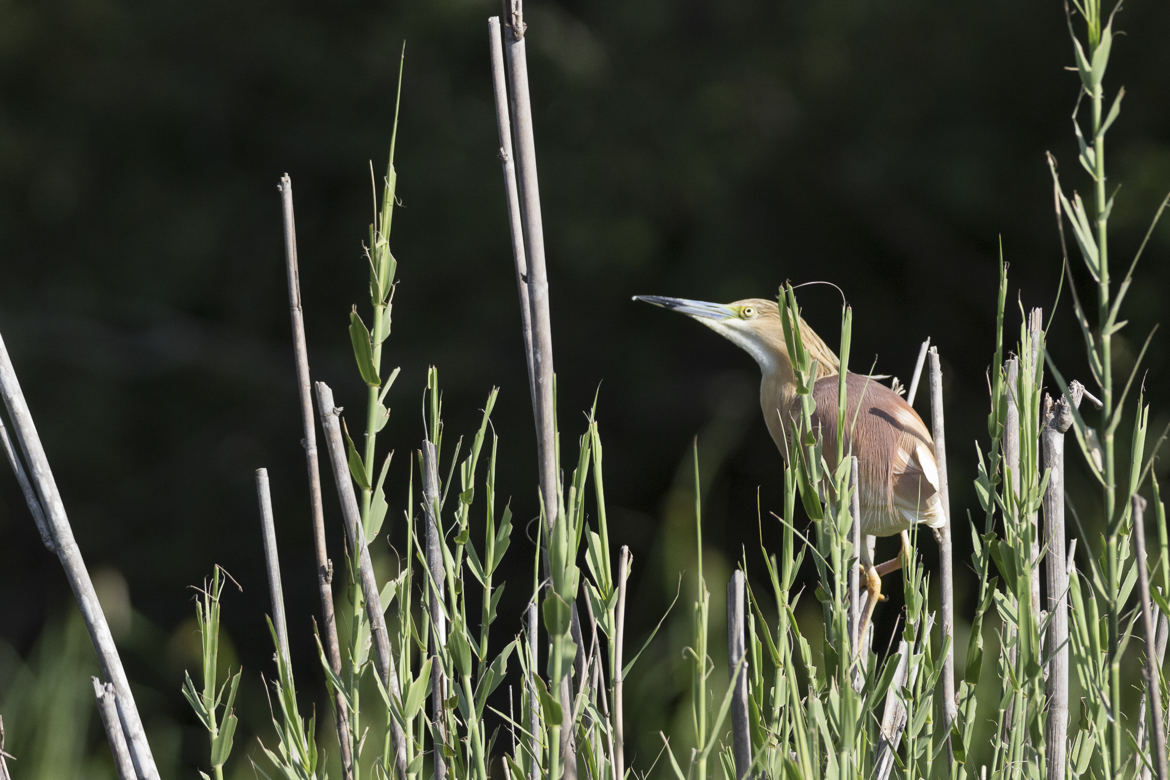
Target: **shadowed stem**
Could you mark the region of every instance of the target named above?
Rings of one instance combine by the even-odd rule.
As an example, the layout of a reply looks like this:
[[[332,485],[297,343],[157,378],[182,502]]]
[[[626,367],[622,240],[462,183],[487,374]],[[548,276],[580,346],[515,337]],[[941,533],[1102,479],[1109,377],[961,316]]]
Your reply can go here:
[[[281,194],[290,315],[302,422],[302,443],[305,454],[312,518],[317,587],[321,610],[322,641],[331,670],[339,679],[341,674],[341,659],[332,588],[332,563],[328,557],[325,533],[321,484],[307,347],[300,290],[293,193],[290,177],[286,173],[277,187]],[[336,689],[333,693],[336,725],[343,776],[351,779],[354,773],[348,710],[343,692]]]
[[[1073,421],[1072,409],[1080,405],[1082,390],[1080,383],[1075,381],[1069,387],[1069,395],[1054,402],[1046,395],[1042,436],[1042,468],[1050,475],[1043,501],[1046,557],[1047,607],[1049,615],[1046,651],[1050,658],[1046,686],[1049,703],[1046,722],[1046,744],[1048,753],[1047,776],[1050,780],[1058,780],[1066,776],[1069,693],[1068,558],[1061,558],[1066,546],[1064,503],[1064,438]]]
[[[114,757],[116,771],[120,780],[135,780],[136,776],[132,759],[122,731],[117,708],[116,693],[112,684],[102,682],[96,677],[92,677],[92,681],[100,717],[110,745],[111,752]],[[9,778],[7,770],[2,767],[4,758],[0,757],[0,778]],[[3,747],[2,739],[0,740],[0,751]]]
[[[260,506],[263,548],[267,572],[273,621],[279,644],[279,648],[285,664],[288,668],[288,678],[291,684],[293,679],[287,627],[271,497],[268,473],[266,468],[258,468],[255,473],[258,501]]]
[[[1152,756],[1158,780],[1167,780],[1169,776],[1167,765],[1167,746],[1159,679],[1160,677],[1155,658],[1156,636],[1152,611],[1149,578],[1145,544],[1144,510],[1146,501],[1135,494],[1132,498],[1133,536],[1136,556],[1142,622],[1146,639],[1144,656],[1146,681],[1150,705]]]
[[[339,417],[340,411],[335,405],[331,389],[324,382],[317,382],[315,386],[320,417],[325,436],[326,447],[333,473],[351,552],[357,562],[361,595],[369,622],[378,676],[392,700],[400,707],[402,703],[401,690],[390,644],[378,587],[375,579],[369,550],[365,540],[357,500],[348,466]],[[407,752],[405,735],[396,719],[390,718],[391,735],[395,745],[395,756],[399,777],[407,777]]]
[[[747,669],[744,661],[745,651],[745,585],[743,572],[737,569],[733,574],[727,590],[728,660],[730,672],[733,676],[732,683],[735,690],[732,705],[733,750],[735,765],[735,777],[739,780],[747,778],[752,762],[752,755],[748,716]]]
[[[447,681],[438,657],[447,643],[447,625],[443,602],[445,598],[445,572],[440,545],[438,472],[435,445],[432,441],[423,441],[422,454],[424,515],[426,524],[425,537],[428,578],[427,594],[432,628],[431,639],[431,656],[435,659],[432,666],[432,720],[435,731],[434,772],[436,780],[444,780],[447,776],[447,766],[442,754],[447,742],[446,716]]]
[[[522,236],[522,253],[514,243],[514,254],[520,287],[521,305],[528,307],[528,317],[523,320],[537,439],[540,494],[543,504],[546,530],[550,535],[557,524],[558,498],[555,433],[556,425],[553,392],[553,355],[548,286],[525,44],[526,27],[521,0],[510,0],[503,30],[503,57],[506,68],[507,115],[497,115],[501,135],[510,124],[512,146],[515,151],[514,179],[518,208],[510,208],[513,241]],[[560,653],[554,653],[552,664],[562,711],[562,724],[551,724],[550,771],[554,777],[560,776],[563,761],[564,777],[573,780],[578,775],[571,718],[573,707],[569,670],[560,670]],[[496,78],[497,110],[504,107],[498,95],[500,79]],[[506,188],[510,191],[514,183],[508,181],[509,170],[505,159]],[[501,150],[507,158],[507,140],[502,140]],[[520,220],[520,231],[514,222],[518,216]]]
[[[37,501],[45,519],[52,543],[72,590],[105,676],[115,687],[121,725],[132,756],[136,774],[147,780],[154,780],[159,776],[140,716],[113,637],[76,541],[48,460],[3,339],[0,336],[0,395],[11,423],[13,436],[19,444],[37,491]]]
[[[954,669],[954,586],[951,523],[942,392],[942,375],[939,356],[936,346],[929,349],[932,431],[939,478],[939,494],[946,514],[946,522],[937,532],[940,554],[940,592],[941,632],[946,648],[942,673],[944,724],[947,748],[953,759],[953,747],[951,743],[951,731],[957,717]]]

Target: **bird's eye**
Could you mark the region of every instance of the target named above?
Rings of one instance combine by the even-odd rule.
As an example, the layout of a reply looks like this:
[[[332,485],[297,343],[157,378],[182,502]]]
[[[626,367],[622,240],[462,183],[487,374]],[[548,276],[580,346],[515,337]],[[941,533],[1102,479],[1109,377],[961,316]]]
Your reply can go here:
[[[741,319],[749,320],[754,319],[757,315],[757,311],[755,307],[750,305],[748,305],[741,308],[740,313]]]

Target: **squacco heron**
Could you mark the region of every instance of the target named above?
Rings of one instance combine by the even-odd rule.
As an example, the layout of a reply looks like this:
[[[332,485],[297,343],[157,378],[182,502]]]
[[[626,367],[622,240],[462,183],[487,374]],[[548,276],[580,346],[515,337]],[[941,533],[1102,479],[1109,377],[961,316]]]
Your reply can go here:
[[[910,553],[907,529],[920,523],[937,530],[945,524],[945,512],[939,492],[939,478],[932,437],[920,417],[902,397],[874,378],[849,372],[846,377],[846,422],[844,450],[858,457],[860,521],[863,534],[878,536],[901,535],[902,549],[896,558],[874,566],[867,545],[861,544],[860,563],[865,574],[869,601],[857,635],[863,636],[881,591],[881,577],[899,568]],[[687,315],[731,341],[753,357],[761,369],[760,403],[768,430],[782,456],[788,458],[790,429],[800,412],[795,375],[784,337],[777,301],[761,299],[746,299],[724,304],[655,296],[634,296],[639,300]],[[831,469],[836,466],[840,360],[801,317],[798,324],[804,346],[815,362],[813,429],[820,432],[823,451]]]

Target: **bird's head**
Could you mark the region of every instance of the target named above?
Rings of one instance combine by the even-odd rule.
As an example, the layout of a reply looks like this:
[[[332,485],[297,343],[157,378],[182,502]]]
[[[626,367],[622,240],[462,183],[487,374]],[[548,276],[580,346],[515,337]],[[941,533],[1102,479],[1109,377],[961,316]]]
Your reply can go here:
[[[775,372],[791,372],[791,364],[784,336],[778,304],[774,300],[750,298],[722,304],[694,300],[656,296],[634,296],[634,299],[684,314],[713,330],[741,348],[754,358],[765,375]],[[818,365],[817,376],[831,375],[840,372],[840,360],[803,319],[797,316],[803,344]]]

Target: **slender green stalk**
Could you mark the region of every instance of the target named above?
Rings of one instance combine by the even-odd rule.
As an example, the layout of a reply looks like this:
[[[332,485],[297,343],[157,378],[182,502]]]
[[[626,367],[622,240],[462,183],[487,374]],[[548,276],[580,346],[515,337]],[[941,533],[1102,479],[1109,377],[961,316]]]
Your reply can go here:
[[[196,603],[196,619],[201,641],[202,689],[197,689],[189,674],[185,674],[182,692],[208,734],[209,740],[209,764],[216,780],[223,780],[223,768],[232,750],[237,723],[234,704],[242,672],[239,670],[221,685],[218,680],[221,601],[226,576],[220,566],[215,566],[210,583],[205,580]],[[282,661],[280,667],[283,671],[287,661]]]
[[[707,702],[706,698],[707,676],[707,651],[709,596],[703,573],[703,555],[698,446],[696,440],[693,450],[695,496],[694,507],[696,550],[696,599],[694,607],[694,672],[693,676],[694,690],[693,714],[696,742],[699,752],[696,769],[698,780],[705,780],[707,775],[706,748],[711,737],[707,731]]]

